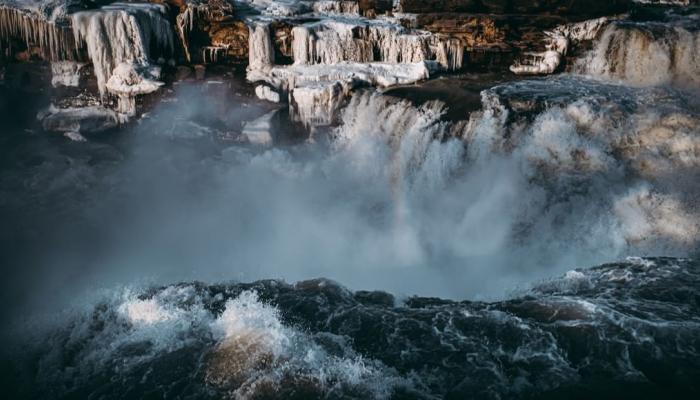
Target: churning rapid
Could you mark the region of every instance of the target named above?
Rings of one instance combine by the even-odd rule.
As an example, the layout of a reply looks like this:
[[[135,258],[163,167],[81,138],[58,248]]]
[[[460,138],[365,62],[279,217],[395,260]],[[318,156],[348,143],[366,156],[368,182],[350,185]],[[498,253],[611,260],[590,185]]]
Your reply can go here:
[[[263,0],[231,1],[100,2],[0,0],[0,252],[3,256],[1,373],[7,398],[461,399],[690,398],[700,393],[700,265],[696,260],[700,235],[700,13],[694,1],[479,1],[400,0],[392,2]]]

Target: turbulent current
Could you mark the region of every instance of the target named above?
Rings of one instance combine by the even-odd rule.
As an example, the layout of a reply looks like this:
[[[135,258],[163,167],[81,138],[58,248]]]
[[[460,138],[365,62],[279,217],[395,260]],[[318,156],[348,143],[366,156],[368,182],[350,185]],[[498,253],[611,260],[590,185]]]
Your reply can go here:
[[[600,8],[631,11],[592,19],[573,2],[558,2],[440,1],[440,18],[422,12],[433,3],[398,0],[393,5],[348,1],[225,1],[89,4],[48,2],[37,13],[33,3],[0,1],[0,260],[3,278],[0,284],[0,374],[6,398],[59,399],[165,398],[192,399],[627,399],[696,398],[700,392],[700,189],[700,21],[693,2],[656,2],[647,8],[616,0]],[[522,53],[522,60],[479,62],[478,52],[506,58]],[[553,8],[531,28],[521,20],[541,11],[538,7]],[[485,7],[495,15],[466,14]]]
[[[398,300],[385,292],[351,291],[327,279],[304,281],[292,285],[272,280],[243,284],[219,284],[185,283],[141,290],[123,289],[106,292],[90,307],[62,316],[45,339],[41,326],[31,333],[39,337],[32,347],[22,349],[22,361],[3,373],[6,378],[33,385],[9,390],[12,397],[30,390],[39,398],[51,397],[82,398],[150,397],[155,398],[385,398],[417,399],[572,398],[655,398],[685,396],[697,391],[700,374],[700,323],[697,290],[700,280],[700,266],[695,262],[677,259],[630,259],[626,262],[567,272],[563,277],[545,281],[507,301],[487,303],[416,297]]]

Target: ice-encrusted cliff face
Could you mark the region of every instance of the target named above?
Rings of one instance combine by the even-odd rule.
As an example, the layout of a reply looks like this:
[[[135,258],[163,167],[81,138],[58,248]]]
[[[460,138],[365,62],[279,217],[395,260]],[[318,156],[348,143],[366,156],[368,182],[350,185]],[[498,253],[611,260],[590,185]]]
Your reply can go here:
[[[150,62],[152,53],[172,54],[174,47],[173,30],[165,15],[165,6],[156,4],[142,3],[115,3],[96,10],[78,12],[70,15],[76,42],[86,44],[88,54],[92,62],[100,93],[103,97],[107,90],[107,82],[112,75],[114,70],[119,64],[126,63],[145,68]]]
[[[464,56],[464,45],[460,40],[439,36],[426,31],[405,28],[397,20],[390,18],[369,19],[356,15],[356,8],[341,2],[320,2],[313,5],[314,14],[321,14],[320,19],[301,23],[290,28],[291,43],[289,52],[293,62],[291,66],[275,65],[275,53],[272,35],[270,17],[254,20],[250,22],[248,80],[252,82],[265,82],[265,87],[260,86],[256,91],[261,99],[289,100],[292,119],[307,126],[332,125],[337,119],[337,111],[345,104],[351,89],[364,85],[385,87],[416,82],[429,77],[432,70],[460,70]]]
[[[293,56],[295,64],[333,64],[341,61],[366,62],[412,63],[428,59],[430,54],[429,41],[431,35],[426,32],[409,33],[399,26],[383,23],[355,22],[324,20],[319,22],[296,27],[292,30],[293,38]]]
[[[35,46],[44,59],[53,61],[77,59],[78,55],[74,39],[69,27],[61,19],[65,10],[60,8],[61,12],[48,16],[44,15],[40,10],[26,8],[13,4],[0,3],[0,48],[10,48],[9,41],[14,38],[22,39],[27,46]]]
[[[292,119],[308,127],[332,125],[337,119],[339,109],[344,105],[351,90],[362,86],[387,87],[404,84],[412,84],[429,78],[431,71],[435,69],[434,65],[424,62],[398,64],[340,62],[334,65],[318,64],[268,67],[262,71],[249,71],[248,79],[259,84],[256,93],[258,97],[276,102],[282,99],[288,99]]]
[[[394,21],[386,19],[373,20],[361,19],[334,19],[330,18],[292,28],[292,53],[295,64],[332,64],[343,61],[366,63],[371,62],[404,63],[412,63],[429,60],[437,60],[445,69],[454,70],[462,68],[463,46],[458,40],[443,39],[426,31],[406,29]]]

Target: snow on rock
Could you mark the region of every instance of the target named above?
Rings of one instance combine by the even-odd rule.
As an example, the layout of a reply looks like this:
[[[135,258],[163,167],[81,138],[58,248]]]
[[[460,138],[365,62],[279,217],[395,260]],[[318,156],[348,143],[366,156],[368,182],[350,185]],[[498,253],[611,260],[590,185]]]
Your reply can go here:
[[[530,74],[553,74],[559,67],[563,57],[567,55],[571,44],[595,39],[599,31],[611,21],[606,17],[570,24],[562,25],[549,32],[545,32],[547,38],[546,51],[539,53],[525,53],[525,60],[520,60],[509,68],[513,73],[525,75]]]
[[[44,130],[57,132],[70,133],[76,138],[75,134],[100,132],[109,129],[117,127],[120,121],[116,112],[101,106],[75,107],[61,108],[51,105],[48,109],[36,116],[41,122]]]
[[[85,64],[73,61],[55,61],[51,63],[52,77],[52,85],[55,87],[61,86],[72,87],[78,87],[80,83],[81,70],[85,67]]]
[[[76,142],[85,142],[88,140],[78,132],[74,132],[70,131],[72,132],[66,132],[64,133],[64,137]]]
[[[160,68],[152,66],[136,66],[130,63],[120,63],[114,70],[106,85],[108,91],[118,96],[118,107],[117,111],[127,116],[134,116],[136,111],[135,100],[137,95],[152,93],[159,89],[164,83],[157,81],[160,76]]]
[[[174,47],[173,31],[166,16],[166,6],[157,4],[144,3],[115,3],[96,10],[78,12],[71,15],[73,29],[76,42],[81,43],[86,43],[89,56],[93,64],[100,94],[105,96],[107,83],[116,67],[122,63],[133,63],[136,67],[147,67],[152,53],[172,54]],[[151,44],[155,44],[158,49],[151,49]]]

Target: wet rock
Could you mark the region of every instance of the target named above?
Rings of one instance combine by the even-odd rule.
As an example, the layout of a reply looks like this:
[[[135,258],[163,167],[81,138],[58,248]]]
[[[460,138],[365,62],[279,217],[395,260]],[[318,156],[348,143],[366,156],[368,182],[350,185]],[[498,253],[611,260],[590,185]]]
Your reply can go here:
[[[44,130],[58,132],[83,133],[93,133],[100,132],[117,127],[119,123],[119,119],[117,113],[104,107],[98,106],[59,108],[52,106],[38,116]]]

